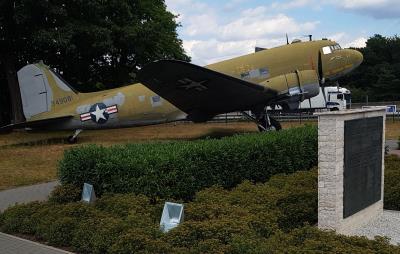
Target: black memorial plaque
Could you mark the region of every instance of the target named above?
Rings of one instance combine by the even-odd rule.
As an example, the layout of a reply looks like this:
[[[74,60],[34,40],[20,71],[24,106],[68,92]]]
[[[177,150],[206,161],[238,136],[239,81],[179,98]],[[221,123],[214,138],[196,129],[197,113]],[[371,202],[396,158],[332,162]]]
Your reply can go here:
[[[344,151],[344,193],[343,198],[344,206],[343,213],[344,219],[373,204],[381,199],[382,163],[382,145],[383,117],[368,118],[345,121],[344,126],[344,136],[345,140]]]

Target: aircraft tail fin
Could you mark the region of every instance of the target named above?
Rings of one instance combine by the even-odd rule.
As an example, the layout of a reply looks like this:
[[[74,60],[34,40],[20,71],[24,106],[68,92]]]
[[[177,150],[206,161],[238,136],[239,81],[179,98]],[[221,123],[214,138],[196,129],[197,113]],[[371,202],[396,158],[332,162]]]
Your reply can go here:
[[[72,101],[77,94],[78,93],[74,90],[53,71],[42,63],[37,64],[31,64],[24,67],[17,72],[20,89],[24,115],[28,122],[31,117],[54,110],[59,106],[67,104]]]

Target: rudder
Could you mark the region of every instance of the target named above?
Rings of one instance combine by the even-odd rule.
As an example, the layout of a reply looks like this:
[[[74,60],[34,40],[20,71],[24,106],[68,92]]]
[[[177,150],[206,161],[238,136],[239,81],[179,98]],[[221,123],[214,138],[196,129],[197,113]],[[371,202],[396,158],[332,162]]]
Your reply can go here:
[[[76,93],[52,71],[46,66],[42,64],[31,64],[24,67],[17,72],[18,80],[19,82],[23,107],[23,111],[26,118],[28,120],[34,116],[54,110],[55,107],[54,98],[72,98]]]

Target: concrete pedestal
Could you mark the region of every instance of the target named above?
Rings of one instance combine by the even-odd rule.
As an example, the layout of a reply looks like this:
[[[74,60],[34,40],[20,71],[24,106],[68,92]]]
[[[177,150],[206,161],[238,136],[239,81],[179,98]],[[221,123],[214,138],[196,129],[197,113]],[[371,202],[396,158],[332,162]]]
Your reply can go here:
[[[354,228],[363,225],[383,212],[384,155],[385,137],[385,108],[379,107],[361,110],[351,110],[321,113],[317,114],[319,118],[318,127],[318,157],[318,228],[323,229],[335,230],[339,233],[347,234]],[[371,199],[372,195],[376,198]]]

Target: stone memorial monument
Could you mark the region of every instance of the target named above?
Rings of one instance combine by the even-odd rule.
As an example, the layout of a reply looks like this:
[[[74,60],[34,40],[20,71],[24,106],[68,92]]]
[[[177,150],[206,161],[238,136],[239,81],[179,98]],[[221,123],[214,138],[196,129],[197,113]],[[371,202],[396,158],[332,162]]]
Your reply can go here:
[[[360,226],[379,215],[383,212],[384,153],[385,131],[385,108],[379,107],[365,109],[318,113],[319,120],[318,125],[318,222],[319,229],[329,229],[346,235],[354,228]]]

